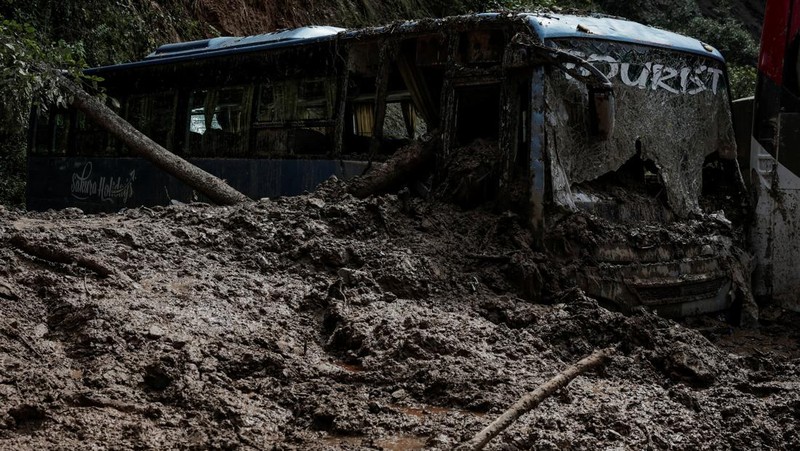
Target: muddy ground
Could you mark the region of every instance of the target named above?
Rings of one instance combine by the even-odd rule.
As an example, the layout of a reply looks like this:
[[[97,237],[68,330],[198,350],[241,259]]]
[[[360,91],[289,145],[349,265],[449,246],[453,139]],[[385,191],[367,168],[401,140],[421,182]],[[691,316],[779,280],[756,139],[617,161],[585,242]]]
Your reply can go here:
[[[775,309],[765,313],[759,330],[738,329],[713,316],[678,323],[645,313],[627,316],[609,311],[570,286],[566,271],[526,247],[530,239],[513,214],[466,209],[401,195],[355,200],[333,180],[316,193],[225,208],[197,204],[128,210],[118,214],[87,216],[76,210],[45,213],[0,212],[0,449],[161,449],[172,448],[279,449],[448,449],[472,436],[520,396],[595,349],[616,344],[620,350],[603,370],[582,376],[520,420],[489,446],[493,449],[800,449],[800,354],[798,320]],[[56,263],[30,255],[11,244],[12,236],[74,253],[113,267],[117,274],[105,278],[85,265]],[[544,287],[538,304],[525,299],[531,284]]]

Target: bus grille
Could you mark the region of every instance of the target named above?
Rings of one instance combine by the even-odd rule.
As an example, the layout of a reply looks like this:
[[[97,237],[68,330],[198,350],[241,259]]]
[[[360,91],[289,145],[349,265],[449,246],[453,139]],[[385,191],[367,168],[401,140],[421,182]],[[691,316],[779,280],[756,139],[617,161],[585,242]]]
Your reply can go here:
[[[679,284],[652,286],[633,286],[642,303],[648,305],[657,305],[697,299],[706,299],[715,297],[727,279],[724,278],[714,278],[716,279],[705,280],[694,282],[686,282]]]

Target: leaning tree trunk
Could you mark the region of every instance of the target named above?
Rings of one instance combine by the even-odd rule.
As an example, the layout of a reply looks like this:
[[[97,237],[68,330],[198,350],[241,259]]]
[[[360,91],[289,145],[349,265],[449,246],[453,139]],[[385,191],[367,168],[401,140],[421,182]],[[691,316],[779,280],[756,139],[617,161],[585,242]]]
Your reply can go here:
[[[72,105],[120,140],[134,152],[142,156],[161,169],[200,192],[216,203],[222,205],[232,205],[250,200],[247,196],[231,187],[222,180],[192,164],[164,148],[142,133],[77,84],[62,77],[61,84],[73,98]]]
[[[436,150],[440,144],[437,130],[429,132],[421,141],[414,141],[408,145],[396,151],[385,163],[375,165],[365,174],[350,181],[348,191],[358,198],[364,198],[374,194],[379,194],[387,191],[405,182],[419,174],[421,168],[423,168],[433,160]]]

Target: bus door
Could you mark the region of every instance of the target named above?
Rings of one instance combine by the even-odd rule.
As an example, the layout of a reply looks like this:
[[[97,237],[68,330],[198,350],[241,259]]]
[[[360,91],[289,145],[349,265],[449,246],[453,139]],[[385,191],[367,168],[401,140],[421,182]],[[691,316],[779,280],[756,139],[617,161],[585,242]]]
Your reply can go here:
[[[496,199],[502,173],[502,86],[500,80],[492,79],[453,79],[446,81],[442,105],[444,119],[443,150],[438,157],[439,176],[456,202],[465,205],[476,205],[482,202]]]

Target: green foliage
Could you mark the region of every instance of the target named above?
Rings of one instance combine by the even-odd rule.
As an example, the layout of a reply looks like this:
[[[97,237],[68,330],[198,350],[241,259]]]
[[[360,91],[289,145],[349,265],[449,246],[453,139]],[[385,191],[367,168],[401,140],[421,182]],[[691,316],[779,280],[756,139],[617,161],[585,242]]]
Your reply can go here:
[[[692,18],[701,15],[697,0],[597,0],[597,5],[607,14],[619,16],[648,25],[674,30],[679,26]]]
[[[710,44],[718,49],[726,58],[729,63],[742,64],[755,64],[757,59],[758,47],[752,36],[734,18],[728,18],[721,20],[717,20],[704,17],[693,17],[682,30],[683,33]]]
[[[20,24],[11,20],[1,20],[0,25],[0,86],[4,86],[0,91],[0,129],[12,133],[25,125],[32,103],[47,105],[66,105],[66,100],[57,82],[58,71],[77,78],[82,77],[81,70],[85,65],[80,53],[62,41],[52,44],[40,44],[35,30],[32,26]]]
[[[728,66],[729,82],[732,98],[735,99],[752,96],[755,94],[755,90],[757,75],[757,71],[755,67],[751,65],[739,65],[734,63]]]
[[[67,72],[77,73],[82,66],[82,61],[76,57],[71,48],[62,42],[51,45],[40,45],[35,27],[21,24],[11,20],[4,20],[0,17],[0,147],[0,202],[17,206],[24,198],[24,175],[25,164],[24,130],[32,103],[64,105],[66,101],[56,80],[58,74],[52,67],[64,68]]]
[[[32,105],[39,105],[42,109],[51,106],[66,106],[68,100],[57,79],[66,76],[77,80],[96,81],[83,75],[82,70],[86,65],[81,48],[67,44],[63,41],[52,43],[41,42],[40,36],[33,26],[0,17],[0,175],[0,203],[18,205],[24,200],[25,172],[25,130]]]
[[[485,10],[488,2],[479,0],[434,0],[430,1],[430,9],[433,14],[440,17],[454,15],[464,14],[474,12],[480,12]]]
[[[715,2],[716,6],[705,16],[697,0],[597,0],[598,5],[607,13],[620,16],[646,24],[670,30],[693,37],[709,44],[720,50],[729,62],[740,64],[755,64],[758,49],[755,37],[750,34],[738,18],[732,16],[730,0]]]

